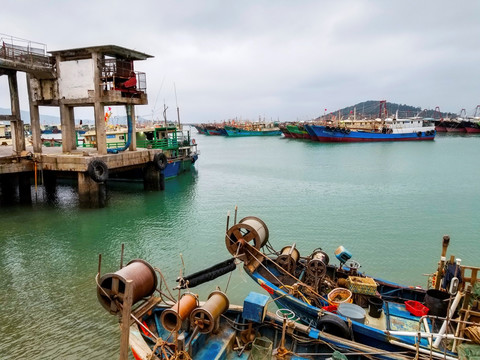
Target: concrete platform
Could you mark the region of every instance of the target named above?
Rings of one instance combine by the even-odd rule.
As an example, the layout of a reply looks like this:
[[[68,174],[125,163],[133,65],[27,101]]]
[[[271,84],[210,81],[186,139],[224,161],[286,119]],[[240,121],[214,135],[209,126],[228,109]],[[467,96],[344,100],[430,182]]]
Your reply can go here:
[[[94,159],[102,160],[111,172],[122,171],[141,166],[145,166],[146,163],[153,161],[154,156],[160,150],[144,149],[138,149],[135,151],[126,151],[113,154],[99,155],[96,149],[92,148],[80,148],[68,153],[62,153],[62,147],[42,147],[42,153],[33,154],[33,147],[28,145],[26,151],[22,152],[21,156],[14,155],[12,146],[0,146],[0,174],[34,171],[34,162],[36,162],[45,170],[68,172],[87,172],[88,164]]]

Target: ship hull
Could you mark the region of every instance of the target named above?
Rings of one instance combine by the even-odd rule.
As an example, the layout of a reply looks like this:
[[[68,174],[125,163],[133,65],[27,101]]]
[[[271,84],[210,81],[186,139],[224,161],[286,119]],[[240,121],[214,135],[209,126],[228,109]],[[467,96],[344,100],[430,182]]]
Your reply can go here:
[[[407,133],[398,133],[386,134],[378,132],[354,131],[346,131],[326,130],[325,126],[308,125],[306,128],[312,140],[323,142],[341,142],[345,143],[360,142],[377,142],[400,141],[421,141],[434,140],[436,132],[434,130],[430,131],[422,131]]]

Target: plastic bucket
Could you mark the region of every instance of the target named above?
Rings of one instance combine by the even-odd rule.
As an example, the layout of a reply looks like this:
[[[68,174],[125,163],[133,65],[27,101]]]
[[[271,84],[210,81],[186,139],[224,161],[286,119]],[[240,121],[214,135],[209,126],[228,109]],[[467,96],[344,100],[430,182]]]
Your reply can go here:
[[[350,319],[353,321],[358,321],[356,322],[364,323],[366,314],[365,310],[359,306],[355,304],[347,303],[342,303],[338,305],[337,314]]]
[[[258,337],[253,341],[252,345],[252,349],[250,354],[248,358],[248,360],[270,360],[272,355],[272,348],[273,344],[271,340],[265,337]]]
[[[369,311],[368,315],[374,318],[380,318],[382,313],[383,307],[383,303],[384,303],[382,299],[378,297],[368,297]]]
[[[352,293],[350,290],[343,288],[335,288],[327,295],[329,303],[332,305],[337,305],[343,303],[351,303],[353,299],[352,298]]]
[[[432,315],[442,317],[446,317],[447,313],[448,305],[448,300],[450,296],[447,292],[440,291],[440,290],[431,289],[427,291],[425,297],[425,304],[429,310],[429,315]]]

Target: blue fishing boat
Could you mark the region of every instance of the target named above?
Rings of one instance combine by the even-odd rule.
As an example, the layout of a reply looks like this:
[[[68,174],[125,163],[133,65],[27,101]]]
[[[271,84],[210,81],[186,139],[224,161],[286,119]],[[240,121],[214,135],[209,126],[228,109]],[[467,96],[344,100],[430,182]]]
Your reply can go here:
[[[169,290],[161,288],[165,280],[159,270],[143,260],[135,259],[114,273],[108,273],[101,276],[99,271],[96,278],[98,300],[107,311],[121,318],[120,360],[128,360],[128,345],[135,360],[153,360],[192,359],[196,360],[227,359],[261,360],[266,359],[305,360],[330,359],[339,360],[361,359],[408,360],[404,355],[386,352],[363,344],[326,333],[297,322],[294,314],[288,310],[280,309],[273,313],[266,311],[270,301],[267,295],[250,292],[241,306],[231,305],[226,294],[217,288],[202,303],[197,295],[187,291],[175,298]],[[183,277],[177,289],[191,288]],[[192,286],[195,278],[190,277]]]
[[[137,128],[135,134],[137,148],[158,149],[163,150],[159,155],[162,170],[165,178],[171,178],[176,176],[185,171],[189,171],[198,159],[199,153],[196,140],[191,137],[190,130],[180,127],[173,123],[163,123],[151,127]],[[119,126],[108,129],[106,133],[107,147],[110,150],[124,148],[128,142],[128,128]],[[83,139],[78,141],[78,147],[96,147],[96,134],[95,130],[90,130],[83,135]],[[135,176],[141,176],[137,174],[131,174]],[[134,173],[139,171],[133,171]]]
[[[322,142],[373,142],[396,141],[417,141],[434,140],[436,133],[434,124],[427,120],[420,117],[404,118],[395,117],[391,118],[372,120],[360,120],[353,123],[350,121],[342,121],[335,124],[327,125],[314,125],[316,124],[305,125],[305,128],[312,140]],[[361,127],[355,126],[355,123],[362,123]]]
[[[339,261],[338,265],[331,264],[327,253],[320,249],[315,249],[310,255],[302,257],[294,244],[277,251],[268,242],[268,227],[258,218],[249,216],[230,227],[225,238],[227,248],[234,257],[243,261],[245,272],[271,296],[279,307],[291,310],[301,321],[309,326],[377,348],[392,352],[406,351],[411,356],[425,355],[440,359],[457,359],[465,354],[466,348],[473,347],[470,351],[480,353],[480,345],[472,345],[466,333],[480,330],[480,319],[469,318],[466,314],[470,306],[472,289],[476,289],[478,298],[479,281],[477,274],[479,267],[464,266],[453,258],[446,262],[446,254],[449,238],[444,236],[441,259],[430,289],[402,285],[379,278],[369,276],[359,271],[359,263],[351,259],[352,255],[342,246],[335,251],[335,256]]]

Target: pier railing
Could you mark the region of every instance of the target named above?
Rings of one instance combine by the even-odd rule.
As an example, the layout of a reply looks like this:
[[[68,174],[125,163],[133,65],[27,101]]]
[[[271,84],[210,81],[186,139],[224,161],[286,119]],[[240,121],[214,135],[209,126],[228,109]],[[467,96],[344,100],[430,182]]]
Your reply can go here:
[[[55,62],[53,57],[47,55],[46,45],[15,37],[4,34],[0,34],[0,58],[30,65],[36,65],[48,67],[53,67]]]
[[[147,140],[137,141],[137,147],[142,148],[155,149],[170,150],[177,149],[179,145],[178,141],[175,139],[162,139],[160,140]],[[107,148],[117,148],[124,147],[127,141],[121,141],[119,142],[111,142],[107,143]],[[77,147],[90,148],[96,148],[96,142],[86,143],[79,141],[78,140]]]

